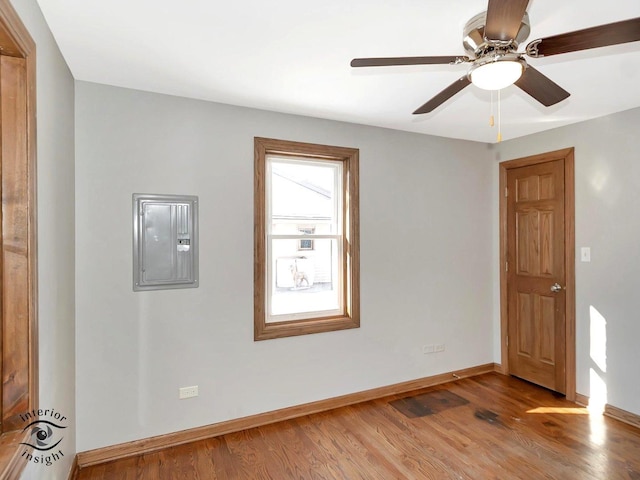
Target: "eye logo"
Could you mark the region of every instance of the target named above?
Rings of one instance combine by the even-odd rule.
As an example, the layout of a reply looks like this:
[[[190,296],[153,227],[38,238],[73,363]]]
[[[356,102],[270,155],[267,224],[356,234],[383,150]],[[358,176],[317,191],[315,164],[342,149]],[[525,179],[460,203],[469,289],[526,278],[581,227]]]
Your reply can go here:
[[[29,436],[29,441],[25,442],[21,442],[21,444],[26,445],[40,451],[47,451],[53,449],[62,441],[62,436],[55,442],[58,433],[57,429],[64,429],[65,427],[46,420],[37,420],[27,425],[23,430],[24,431],[31,429]]]
[[[26,426],[23,429],[25,441],[19,443],[25,446],[21,456],[25,462],[42,465],[48,467],[65,457],[60,444],[63,440],[63,429],[67,428],[65,421],[68,418],[60,412],[54,409],[34,409],[18,415]]]

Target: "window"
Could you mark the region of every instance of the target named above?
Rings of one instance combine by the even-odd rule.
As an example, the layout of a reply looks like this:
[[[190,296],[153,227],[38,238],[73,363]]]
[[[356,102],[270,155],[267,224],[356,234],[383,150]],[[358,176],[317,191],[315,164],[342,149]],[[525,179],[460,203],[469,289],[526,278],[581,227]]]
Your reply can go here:
[[[313,239],[305,238],[301,238],[298,243],[298,250],[314,250],[314,243]],[[302,235],[313,235],[315,232],[315,226],[311,226],[301,227],[299,225],[298,230]]]
[[[255,186],[254,339],[260,340],[359,327],[359,244],[358,203],[358,149],[318,145],[261,138],[255,138]]]

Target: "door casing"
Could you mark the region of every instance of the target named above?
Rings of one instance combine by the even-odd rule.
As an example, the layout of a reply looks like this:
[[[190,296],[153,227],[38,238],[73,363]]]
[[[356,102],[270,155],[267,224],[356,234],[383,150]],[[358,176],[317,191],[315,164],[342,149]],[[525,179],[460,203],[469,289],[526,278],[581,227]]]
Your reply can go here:
[[[500,257],[500,307],[501,329],[501,371],[505,374],[510,374],[509,365],[507,340],[508,330],[508,306],[506,260],[507,232],[507,203],[505,194],[507,185],[507,172],[511,169],[543,163],[555,160],[564,160],[565,190],[565,216],[564,220],[565,236],[565,256],[566,290],[565,315],[566,325],[565,339],[566,343],[565,376],[566,398],[571,401],[576,401],[576,363],[575,302],[575,196],[574,147],[502,162],[499,165],[499,199]]]
[[[21,85],[0,101],[0,134],[2,146],[0,150],[0,190],[10,190],[2,192],[2,210],[0,230],[0,302],[2,306],[1,323],[0,370],[3,380],[0,408],[2,423],[0,429],[2,433],[19,430],[23,427],[16,409],[32,410],[37,408],[38,389],[37,314],[37,289],[36,176],[35,44],[8,0],[0,0],[0,44],[2,55],[0,79],[4,89],[6,85]],[[21,258],[19,262],[7,262],[8,254]],[[11,269],[20,267],[19,282]]]

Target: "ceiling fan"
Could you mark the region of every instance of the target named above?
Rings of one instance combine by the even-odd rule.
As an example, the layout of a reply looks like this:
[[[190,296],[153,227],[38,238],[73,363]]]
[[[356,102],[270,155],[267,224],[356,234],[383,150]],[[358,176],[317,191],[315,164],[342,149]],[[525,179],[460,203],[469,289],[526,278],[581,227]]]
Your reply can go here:
[[[393,66],[400,65],[471,64],[468,73],[454,82],[416,110],[414,114],[429,113],[472,83],[480,88],[491,90],[499,90],[513,84],[547,107],[566,99],[571,94],[526,62],[525,55],[536,58],[612,45],[640,41],[640,17],[534,40],[528,43],[524,53],[517,53],[518,46],[529,37],[530,29],[529,17],[526,11],[529,0],[489,0],[487,10],[475,16],[468,21],[463,30],[463,46],[469,56],[440,56],[373,58],[356,58],[351,61],[351,67]]]

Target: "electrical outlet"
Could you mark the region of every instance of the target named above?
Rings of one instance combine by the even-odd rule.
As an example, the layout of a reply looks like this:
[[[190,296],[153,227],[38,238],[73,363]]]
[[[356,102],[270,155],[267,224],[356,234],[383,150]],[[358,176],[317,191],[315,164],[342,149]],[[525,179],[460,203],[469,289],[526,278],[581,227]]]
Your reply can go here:
[[[441,352],[445,351],[445,344],[436,344],[434,350],[436,352]]]
[[[434,353],[435,349],[433,344],[428,344],[430,345],[423,345],[422,350],[423,354],[429,354]]]
[[[183,399],[190,398],[198,396],[198,386],[196,385],[197,386],[184,387],[180,388],[179,391],[179,399]]]

